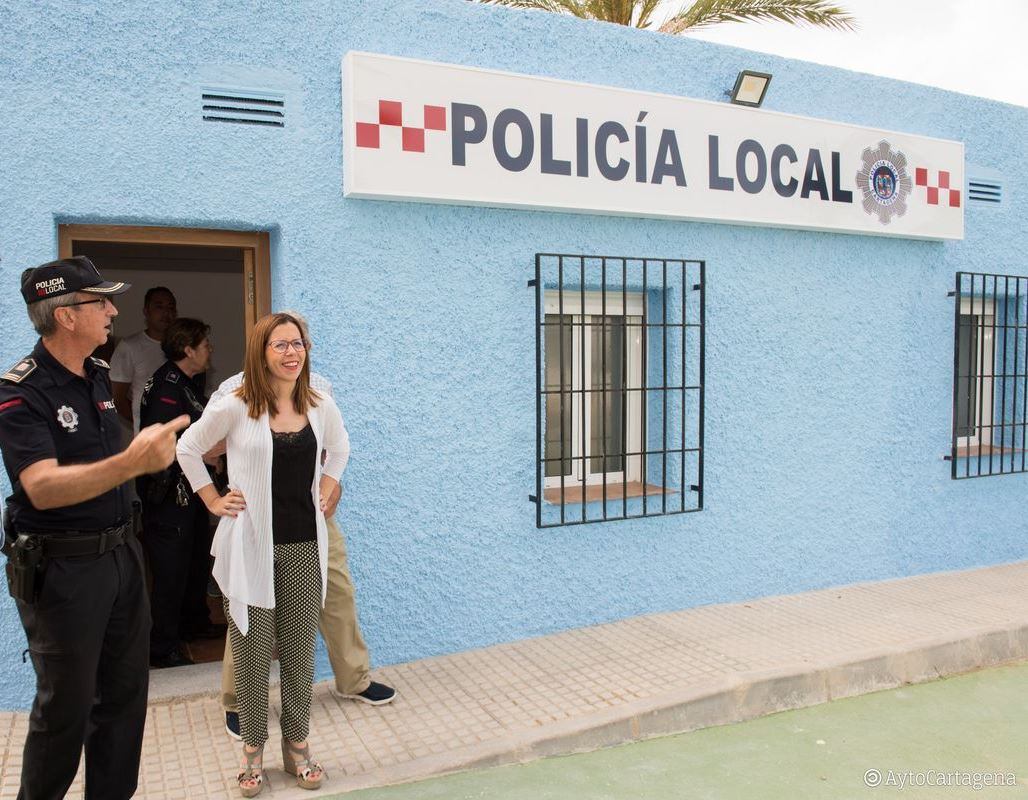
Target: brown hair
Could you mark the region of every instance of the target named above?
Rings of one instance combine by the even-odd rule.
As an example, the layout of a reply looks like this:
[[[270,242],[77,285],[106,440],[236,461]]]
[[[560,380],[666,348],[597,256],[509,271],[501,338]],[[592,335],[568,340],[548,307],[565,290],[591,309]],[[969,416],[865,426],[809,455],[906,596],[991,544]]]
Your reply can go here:
[[[197,348],[209,336],[210,326],[199,320],[191,318],[180,317],[171,323],[165,332],[161,343],[161,347],[165,357],[173,361],[178,361],[186,356],[185,347]]]
[[[292,398],[294,409],[299,414],[306,414],[310,408],[317,406],[317,400],[321,398],[310,386],[309,342],[306,325],[290,313],[272,313],[258,320],[248,338],[244,366],[243,383],[234,393],[246,403],[250,418],[257,419],[265,412],[273,414],[276,399],[269,380],[265,354],[273,329],[284,324],[294,324],[307,345],[304,362],[294,388]]]

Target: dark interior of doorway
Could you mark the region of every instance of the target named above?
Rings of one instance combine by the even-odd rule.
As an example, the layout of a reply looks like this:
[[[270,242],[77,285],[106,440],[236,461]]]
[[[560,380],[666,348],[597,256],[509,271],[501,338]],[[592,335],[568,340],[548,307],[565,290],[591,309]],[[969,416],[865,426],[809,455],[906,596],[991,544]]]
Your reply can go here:
[[[242,248],[189,245],[74,240],[72,254],[89,256],[107,279],[132,283],[132,289],[117,299],[119,312],[110,341],[96,354],[108,361],[120,338],[136,333],[143,327],[142,306],[146,290],[154,286],[166,286],[176,295],[179,317],[195,317],[211,325],[211,339],[215,346],[213,364],[206,383],[208,394],[224,379],[240,370],[245,349],[244,258]],[[182,649],[195,663],[221,661],[224,648],[224,639],[183,642]],[[221,600],[213,583],[207,598],[213,622],[225,623]],[[131,437],[131,426],[126,426],[126,435]]]

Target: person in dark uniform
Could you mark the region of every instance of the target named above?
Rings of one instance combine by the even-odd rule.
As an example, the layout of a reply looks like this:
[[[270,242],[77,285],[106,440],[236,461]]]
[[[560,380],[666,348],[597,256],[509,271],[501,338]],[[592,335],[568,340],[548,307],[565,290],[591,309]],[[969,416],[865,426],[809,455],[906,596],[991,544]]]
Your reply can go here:
[[[20,800],[63,798],[74,778],[85,748],[85,797],[111,799],[130,798],[136,789],[148,691],[147,647],[149,619],[140,545],[133,537],[126,481],[164,468],[173,461],[176,433],[190,424],[187,416],[146,429],[124,451],[106,363],[89,355],[108,338],[116,310],[110,298],[130,288],[126,283],[106,282],[89,259],[78,257],[48,263],[22,273],[22,291],[32,323],[41,338],[30,354],[0,378],[0,450],[13,490],[7,501],[4,530],[7,579],[25,631],[38,682],[22,762]]]
[[[194,663],[181,649],[180,640],[221,638],[225,633],[225,626],[212,624],[206,598],[206,588],[210,573],[211,528],[207,508],[192,491],[176,461],[167,470],[137,479],[137,490],[143,506],[143,541],[152,577],[151,598],[152,626],[150,642],[150,665],[156,669]],[[166,360],[143,386],[140,404],[140,427],[169,421],[184,413],[195,422],[202,414],[208,399],[193,379],[208,370],[213,349],[209,339],[209,326],[197,319],[179,318],[169,325],[161,344]]]

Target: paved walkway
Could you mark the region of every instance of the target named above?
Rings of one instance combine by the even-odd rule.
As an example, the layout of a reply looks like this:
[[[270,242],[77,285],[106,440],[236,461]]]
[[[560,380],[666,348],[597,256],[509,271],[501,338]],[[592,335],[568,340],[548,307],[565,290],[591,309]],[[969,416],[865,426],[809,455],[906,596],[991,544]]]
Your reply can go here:
[[[376,708],[335,698],[327,683],[316,685],[310,742],[331,776],[321,794],[391,784],[462,769],[518,762],[731,722],[1028,657],[1028,561],[982,569],[907,578],[653,615],[379,669],[375,676],[397,687],[400,696],[391,706]],[[156,672],[138,798],[237,798],[233,778],[238,745],[225,736],[212,667],[193,667],[202,673],[166,676]],[[27,714],[0,712],[0,800],[15,797]],[[318,794],[296,789],[279,769],[272,769],[270,798],[310,798]],[[181,685],[210,685],[207,695],[181,696]],[[280,763],[275,747],[269,747],[268,767]],[[81,785],[76,783],[71,797],[81,797]]]
[[[329,800],[777,800],[1021,800],[1028,794],[1028,692],[1028,662],[1023,662],[770,715],[738,723],[646,740],[589,752],[443,776],[421,781],[336,795]]]

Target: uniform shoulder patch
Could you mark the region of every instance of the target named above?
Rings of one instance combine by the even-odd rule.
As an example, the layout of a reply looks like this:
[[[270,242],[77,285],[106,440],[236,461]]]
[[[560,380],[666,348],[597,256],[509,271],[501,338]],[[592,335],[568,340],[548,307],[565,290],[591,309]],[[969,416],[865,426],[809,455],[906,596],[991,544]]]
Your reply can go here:
[[[111,369],[110,364],[102,359],[95,357],[90,356],[90,359],[95,365],[105,369]]]
[[[0,379],[14,383],[20,383],[33,372],[37,369],[37,363],[33,358],[27,357],[19,362],[0,377]]]
[[[169,370],[165,376],[165,381],[175,384],[179,383],[179,373],[175,370]]]

